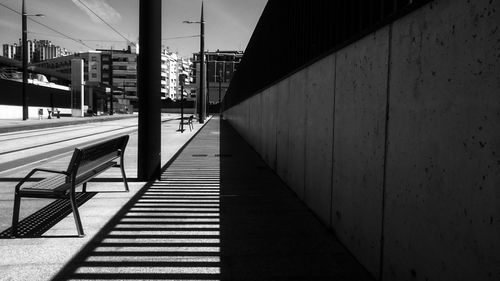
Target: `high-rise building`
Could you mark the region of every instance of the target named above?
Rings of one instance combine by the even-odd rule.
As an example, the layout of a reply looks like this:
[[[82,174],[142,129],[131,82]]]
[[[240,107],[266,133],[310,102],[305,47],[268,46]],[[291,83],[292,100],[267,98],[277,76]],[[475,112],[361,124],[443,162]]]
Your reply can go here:
[[[161,57],[162,63],[162,77],[162,99],[170,98],[172,100],[176,99],[178,79],[178,65],[177,61],[179,56],[175,53],[169,52],[167,49],[162,51]]]
[[[18,49],[17,44],[12,44],[14,45],[8,44],[3,44],[3,56],[10,59],[15,59],[16,55]]]
[[[28,53],[28,63],[33,63],[40,62],[46,60],[68,55],[70,54],[66,49],[52,44],[51,41],[45,40],[36,40],[36,39],[32,41],[30,40],[27,41]],[[22,40],[20,39],[18,44],[3,44],[3,56],[11,59],[22,60]]]

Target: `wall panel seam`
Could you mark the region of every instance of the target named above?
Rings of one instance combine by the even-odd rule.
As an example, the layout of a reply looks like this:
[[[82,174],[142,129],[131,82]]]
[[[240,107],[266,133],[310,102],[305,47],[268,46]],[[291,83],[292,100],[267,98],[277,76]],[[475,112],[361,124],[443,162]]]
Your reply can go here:
[[[387,171],[387,167],[388,141],[389,131],[388,133],[389,125],[390,94],[391,76],[391,67],[392,43],[393,27],[393,23],[391,23],[388,28],[388,40],[387,69],[386,92],[385,122],[385,128],[384,132],[385,136],[384,141],[384,149],[383,172],[382,186],[381,211],[381,224],[380,247],[379,272],[379,280],[382,281],[383,279],[384,257],[385,233],[385,213],[386,193]]]

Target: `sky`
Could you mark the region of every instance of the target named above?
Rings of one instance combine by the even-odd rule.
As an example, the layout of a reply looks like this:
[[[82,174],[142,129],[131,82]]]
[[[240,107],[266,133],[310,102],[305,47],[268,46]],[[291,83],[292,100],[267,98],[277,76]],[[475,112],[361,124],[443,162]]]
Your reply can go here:
[[[102,49],[126,49],[126,39],[137,43],[138,39],[139,21],[138,16],[139,0],[25,0],[27,14],[43,14],[45,17],[31,17],[28,21],[28,40],[50,40],[54,44],[74,52]],[[263,10],[268,0],[204,0],[205,36],[205,49],[210,51],[223,50],[239,50],[244,51]],[[191,57],[193,52],[199,52],[199,36],[200,28],[199,24],[183,24],[185,20],[200,21],[201,0],[162,0],[162,44],[169,47],[170,51],[176,52],[185,57]],[[21,36],[21,0],[0,0],[0,44],[16,44]],[[98,18],[103,19],[117,31],[115,31]],[[84,6],[88,7],[100,17],[97,17]],[[49,27],[48,28],[30,20],[35,20]],[[20,12],[15,13],[7,8]],[[79,43],[80,39],[84,44]]]

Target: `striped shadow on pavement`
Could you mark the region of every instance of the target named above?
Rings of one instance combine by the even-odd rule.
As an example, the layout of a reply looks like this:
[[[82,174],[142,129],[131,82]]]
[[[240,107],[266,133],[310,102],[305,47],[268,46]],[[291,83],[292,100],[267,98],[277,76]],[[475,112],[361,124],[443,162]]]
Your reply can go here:
[[[218,153],[218,143],[208,150],[206,146],[197,145],[202,140],[207,140],[201,131],[184,149],[162,174],[159,180],[143,188],[110,222],[53,280],[220,280],[221,269],[220,264],[220,183],[219,158],[214,155]],[[218,142],[218,136],[214,135],[212,141]],[[200,158],[196,154],[208,154]]]

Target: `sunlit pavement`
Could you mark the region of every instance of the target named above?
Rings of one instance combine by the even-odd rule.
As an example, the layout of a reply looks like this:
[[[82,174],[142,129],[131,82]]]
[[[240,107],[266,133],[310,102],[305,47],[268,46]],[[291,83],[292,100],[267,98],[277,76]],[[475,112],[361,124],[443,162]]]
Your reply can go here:
[[[45,199],[23,199],[21,204],[20,225],[23,238],[13,239],[9,238],[12,215],[14,188],[21,176],[26,174],[32,167],[27,167],[9,175],[3,175],[0,179],[0,280],[49,280],[108,222],[110,218],[140,190],[146,183],[137,181],[137,133],[133,133],[126,150],[125,163],[125,169],[129,180],[130,192],[123,192],[124,188],[119,169],[111,169],[101,175],[94,181],[88,184],[88,195],[82,197],[83,204],[79,208],[86,236],[82,238],[76,237],[76,230],[72,214],[67,214],[64,204],[60,204],[56,201]],[[164,115],[162,125],[162,164],[166,163],[203,125],[194,122],[194,131],[185,130],[183,134],[177,131],[178,127],[177,115]],[[70,155],[44,164],[44,168],[64,170],[68,164]],[[54,121],[50,119],[37,122],[30,122],[30,124]],[[76,119],[71,122],[87,122],[83,119]],[[37,129],[39,124],[31,125],[30,129]],[[0,123],[0,128],[7,125]]]
[[[2,265],[1,280],[122,280],[371,280],[366,272],[338,242],[330,231],[326,229],[227,123],[214,116],[166,169],[160,180],[148,184],[134,182],[130,193],[119,192],[124,186],[119,182],[100,182],[88,191],[113,190],[113,193],[98,193],[81,206],[83,224],[87,233],[85,239],[70,237],[76,233],[71,215],[39,237],[19,239],[1,239]],[[12,200],[2,193],[2,199]]]
[[[116,114],[114,115],[106,115],[90,117],[64,117],[58,118],[54,117],[49,119],[44,116],[44,118],[40,120],[39,119],[31,118],[26,120],[16,119],[0,119],[0,133],[12,132],[16,131],[27,130],[56,127],[59,126],[65,126],[75,124],[89,123],[125,119],[132,118],[136,118],[139,116],[136,114]],[[178,114],[163,114],[163,118],[178,116]]]

